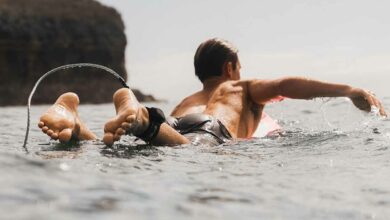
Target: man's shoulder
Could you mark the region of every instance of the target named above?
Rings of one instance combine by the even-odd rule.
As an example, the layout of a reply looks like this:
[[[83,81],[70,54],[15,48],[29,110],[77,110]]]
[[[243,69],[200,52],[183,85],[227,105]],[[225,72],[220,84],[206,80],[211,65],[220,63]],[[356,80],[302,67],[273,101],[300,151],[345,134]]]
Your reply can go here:
[[[195,93],[190,95],[182,99],[182,100],[179,105],[184,105],[188,103],[192,103],[199,100],[200,98],[200,96],[202,96],[201,92],[197,92]]]
[[[243,79],[237,80],[241,83],[248,83],[262,81],[269,81],[269,79],[255,78],[250,78],[248,79]]]
[[[235,87],[237,86],[241,87],[245,87],[245,89],[249,85],[254,82],[261,81],[260,79],[242,79],[238,80],[230,80],[225,82],[224,84],[227,85]]]
[[[269,81],[269,80],[257,78],[248,78],[250,79],[245,79],[233,80],[229,80],[224,83],[226,83],[238,85],[242,85],[254,82],[263,81]]]
[[[279,80],[267,79],[253,78],[255,79],[245,79],[239,80],[238,79],[237,84],[248,86],[251,87],[255,86],[256,87],[262,87],[272,85],[279,82]]]

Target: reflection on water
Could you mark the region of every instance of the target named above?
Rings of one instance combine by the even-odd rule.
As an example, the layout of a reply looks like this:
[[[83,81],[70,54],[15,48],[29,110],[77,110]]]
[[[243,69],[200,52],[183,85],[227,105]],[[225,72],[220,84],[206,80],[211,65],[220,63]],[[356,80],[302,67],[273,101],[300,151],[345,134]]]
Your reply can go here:
[[[32,153],[26,156],[21,148],[25,129],[25,107],[0,108],[0,131],[0,219],[97,219],[101,218],[124,219],[170,219],[175,218],[216,219],[387,219],[390,214],[390,140],[390,121],[367,118],[368,124],[364,126],[329,126],[323,118],[320,102],[287,102],[268,106],[266,111],[283,125],[283,131],[270,137],[236,141],[215,147],[185,145],[172,148],[150,146],[132,137],[126,137],[113,147],[107,147],[99,140],[64,145],[50,140],[34,126],[34,121],[47,106],[32,106],[32,126],[29,148]],[[113,105],[80,105],[80,115],[92,130],[102,137],[104,122],[115,114]],[[342,103],[326,106],[327,114],[340,113],[331,118],[341,117],[347,106]],[[167,112],[174,107],[166,102],[160,106]],[[363,122],[358,114],[354,120]]]

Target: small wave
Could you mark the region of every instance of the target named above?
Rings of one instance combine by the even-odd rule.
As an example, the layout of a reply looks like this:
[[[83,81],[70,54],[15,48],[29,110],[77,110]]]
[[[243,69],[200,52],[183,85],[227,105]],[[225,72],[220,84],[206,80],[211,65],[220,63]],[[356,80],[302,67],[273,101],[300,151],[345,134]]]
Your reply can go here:
[[[24,155],[16,154],[17,153],[0,152],[0,158],[1,156],[0,163],[1,167],[35,167],[44,168],[48,165],[44,161],[36,159],[34,159],[28,156]]]
[[[244,198],[236,198],[224,196],[214,195],[203,195],[205,196],[194,194],[196,195],[190,195],[188,199],[188,200],[192,202],[206,204],[204,203],[217,202],[221,202],[225,203],[228,202],[247,203],[251,203],[251,200]]]

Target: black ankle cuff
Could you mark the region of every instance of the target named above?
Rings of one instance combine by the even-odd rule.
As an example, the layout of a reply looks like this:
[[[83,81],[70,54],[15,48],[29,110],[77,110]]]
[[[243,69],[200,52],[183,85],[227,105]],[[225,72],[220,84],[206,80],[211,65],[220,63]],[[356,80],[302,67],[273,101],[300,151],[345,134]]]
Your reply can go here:
[[[149,124],[148,128],[141,134],[135,136],[139,138],[140,138],[146,142],[150,142],[156,137],[159,132],[161,124],[165,122],[166,120],[165,116],[162,110],[158,108],[150,108],[146,107],[147,110],[149,115]]]

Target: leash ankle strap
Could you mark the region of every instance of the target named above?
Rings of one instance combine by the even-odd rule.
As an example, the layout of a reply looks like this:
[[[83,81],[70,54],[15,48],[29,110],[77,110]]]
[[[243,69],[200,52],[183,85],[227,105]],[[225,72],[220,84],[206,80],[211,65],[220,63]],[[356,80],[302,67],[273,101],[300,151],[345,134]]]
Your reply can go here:
[[[136,135],[139,139],[140,138],[146,142],[150,143],[157,135],[159,132],[161,124],[165,122],[166,120],[165,116],[162,110],[158,108],[152,108],[146,107],[147,110],[149,115],[149,125],[148,127],[142,134]]]

